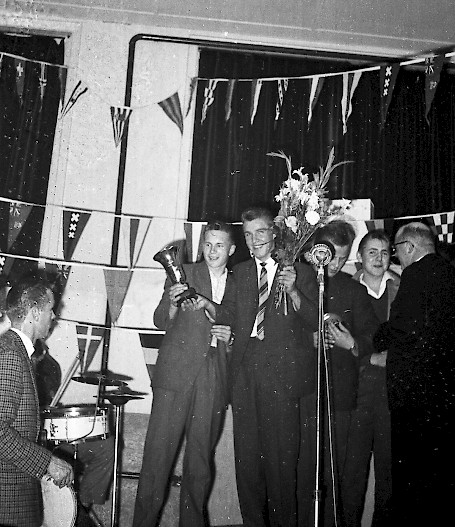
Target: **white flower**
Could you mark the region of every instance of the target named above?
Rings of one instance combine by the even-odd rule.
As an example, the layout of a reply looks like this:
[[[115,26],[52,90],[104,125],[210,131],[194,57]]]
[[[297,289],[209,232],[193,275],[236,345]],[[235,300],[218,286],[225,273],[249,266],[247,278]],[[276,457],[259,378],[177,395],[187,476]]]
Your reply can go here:
[[[320,216],[318,212],[309,210],[309,211],[306,212],[305,217],[309,224],[313,226],[316,225],[319,221],[320,220]]]
[[[311,210],[314,210],[318,208],[319,206],[319,197],[317,193],[318,192],[313,191],[311,195],[308,200],[308,205]]]
[[[285,218],[285,222],[286,226],[292,230],[295,234],[297,231],[297,218],[294,216],[287,216],[289,217]]]

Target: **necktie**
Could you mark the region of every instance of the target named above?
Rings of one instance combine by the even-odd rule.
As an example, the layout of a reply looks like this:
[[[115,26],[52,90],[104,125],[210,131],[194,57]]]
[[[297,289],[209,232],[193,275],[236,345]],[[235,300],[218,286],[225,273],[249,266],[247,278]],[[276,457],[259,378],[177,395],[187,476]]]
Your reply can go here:
[[[262,262],[261,263],[262,270],[261,268],[259,283],[259,300],[258,304],[257,325],[257,338],[263,341],[264,337],[264,323],[265,309],[266,303],[268,296],[268,281],[267,276],[266,263]]]

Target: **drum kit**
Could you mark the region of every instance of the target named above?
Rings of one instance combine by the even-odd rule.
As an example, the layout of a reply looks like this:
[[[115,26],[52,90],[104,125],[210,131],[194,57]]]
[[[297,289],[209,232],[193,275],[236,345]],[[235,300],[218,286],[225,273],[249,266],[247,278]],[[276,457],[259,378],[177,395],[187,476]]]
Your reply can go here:
[[[74,445],[74,456],[77,457],[77,445],[82,442],[105,439],[110,436],[110,408],[115,407],[114,464],[112,492],[111,527],[117,526],[119,458],[121,413],[125,404],[130,400],[143,399],[144,393],[131,390],[126,383],[131,377],[111,372],[88,372],[84,375],[67,378],[66,386],[71,379],[79,383],[94,385],[98,386],[97,400],[95,405],[86,404],[80,405],[56,406],[56,397],[52,400],[51,405],[42,410],[42,418],[43,438],[46,443],[55,446],[62,444],[69,444]],[[51,481],[43,479],[41,483],[43,499],[44,519],[41,527],[74,527],[77,515],[77,502],[73,488],[66,487],[60,488]],[[100,405],[101,400],[107,401],[111,404]],[[116,387],[108,392],[104,387]],[[66,510],[64,519],[61,514],[62,509]],[[61,386],[60,397],[66,387]]]

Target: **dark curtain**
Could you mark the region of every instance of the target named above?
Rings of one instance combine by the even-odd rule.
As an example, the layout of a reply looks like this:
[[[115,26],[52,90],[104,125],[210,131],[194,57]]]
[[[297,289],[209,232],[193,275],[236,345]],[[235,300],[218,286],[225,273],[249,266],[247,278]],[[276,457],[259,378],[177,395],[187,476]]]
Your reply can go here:
[[[285,161],[267,156],[268,152],[282,150],[292,157],[294,169],[303,166],[310,175],[326,162],[329,151],[334,146],[337,161],[349,160],[353,162],[337,169],[329,184],[330,198],[371,198],[375,207],[375,218],[436,213],[455,209],[455,184],[452,176],[455,169],[455,141],[454,98],[455,78],[444,69],[427,122],[425,118],[424,72],[400,68],[384,130],[379,127],[380,105],[379,71],[363,73],[352,101],[353,110],[348,122],[348,132],[343,135],[341,110],[342,75],[326,77],[309,127],[307,118],[310,80],[290,80],[279,119],[275,122],[275,107],[278,96],[277,82],[264,81],[254,122],[250,125],[251,82],[236,82],[230,119],[225,121],[226,82],[218,82],[213,104],[209,107],[205,121],[201,124],[201,110],[207,81],[198,82],[190,191],[189,220],[198,221],[216,217],[230,221],[238,221],[243,208],[255,204],[264,204],[276,210],[274,197],[287,174]],[[288,77],[352,70],[352,64],[304,59],[268,59],[260,56],[201,49],[199,76],[205,78],[223,77],[228,78]]]
[[[46,84],[43,98],[41,101],[39,79],[41,72],[40,64],[32,61],[23,61],[24,69],[24,81],[22,101],[18,94],[16,64],[13,57],[3,55],[0,80],[0,196],[45,206],[56,123],[58,114],[60,95],[59,67],[50,66],[46,68]],[[10,203],[0,202],[0,247],[2,252],[34,257],[38,256],[44,215],[44,207],[40,206],[33,207],[27,220],[13,245],[8,248],[8,231],[10,227]],[[57,64],[64,64],[64,41],[57,42],[53,37],[33,36],[27,37],[15,36],[0,33],[0,52],[6,53],[34,60]],[[15,258],[8,274],[10,279],[36,267],[34,262]]]

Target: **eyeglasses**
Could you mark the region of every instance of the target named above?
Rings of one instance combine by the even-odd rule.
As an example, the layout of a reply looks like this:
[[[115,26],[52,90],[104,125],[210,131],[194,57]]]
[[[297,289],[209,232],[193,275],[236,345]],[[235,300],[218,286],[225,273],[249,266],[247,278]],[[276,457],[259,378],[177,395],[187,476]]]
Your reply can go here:
[[[395,255],[397,251],[397,246],[404,243],[410,243],[414,248],[414,244],[408,240],[402,240],[404,241],[397,242],[391,247],[391,251],[392,255]]]

